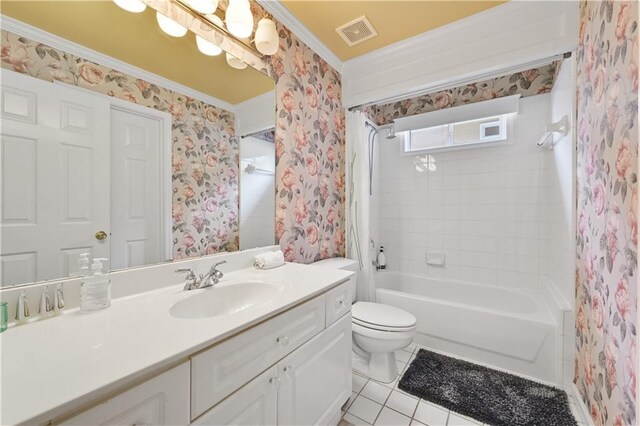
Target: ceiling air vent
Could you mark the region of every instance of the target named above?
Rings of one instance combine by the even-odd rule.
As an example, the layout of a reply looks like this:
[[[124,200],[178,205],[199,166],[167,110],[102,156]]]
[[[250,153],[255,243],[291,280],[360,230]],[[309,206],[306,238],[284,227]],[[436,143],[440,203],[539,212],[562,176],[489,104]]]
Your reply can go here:
[[[348,46],[352,46],[376,36],[377,33],[369,21],[364,15],[356,19],[337,28],[336,29],[337,32],[347,44]]]

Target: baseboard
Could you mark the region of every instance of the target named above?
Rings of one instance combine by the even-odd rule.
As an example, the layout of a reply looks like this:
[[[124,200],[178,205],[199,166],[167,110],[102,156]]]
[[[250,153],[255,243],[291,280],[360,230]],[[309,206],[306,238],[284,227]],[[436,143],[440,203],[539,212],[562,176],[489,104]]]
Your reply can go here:
[[[575,407],[576,407],[579,418],[578,420],[583,424],[589,426],[594,426],[593,421],[589,413],[589,411],[582,398],[575,384],[571,383],[570,385],[566,386],[565,390],[570,397],[573,401]]]

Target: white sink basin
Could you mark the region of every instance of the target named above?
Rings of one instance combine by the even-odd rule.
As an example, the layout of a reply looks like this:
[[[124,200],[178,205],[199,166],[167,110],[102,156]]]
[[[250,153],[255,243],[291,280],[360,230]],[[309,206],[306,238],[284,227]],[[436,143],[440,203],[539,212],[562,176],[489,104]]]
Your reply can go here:
[[[193,295],[173,304],[170,308],[170,313],[173,317],[185,319],[196,319],[233,314],[264,304],[274,299],[279,291],[277,287],[261,282],[245,282],[229,284],[198,290],[193,290]]]

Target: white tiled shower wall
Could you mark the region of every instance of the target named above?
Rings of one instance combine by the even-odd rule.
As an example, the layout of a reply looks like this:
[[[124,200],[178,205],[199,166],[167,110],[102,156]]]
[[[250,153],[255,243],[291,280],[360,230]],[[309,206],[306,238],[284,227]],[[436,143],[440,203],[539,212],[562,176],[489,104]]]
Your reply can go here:
[[[379,194],[379,243],[385,246],[388,268],[411,274],[532,290],[539,289],[542,277],[548,273],[550,262],[548,225],[555,210],[546,207],[548,200],[557,201],[557,196],[553,195],[555,180],[547,175],[555,166],[553,152],[535,146],[550,119],[551,109],[551,94],[544,94],[521,99],[519,114],[512,117],[508,138],[512,144],[423,155],[401,155],[401,143],[382,139],[377,141],[380,152],[378,190]],[[445,252],[446,258],[445,266],[427,266],[426,261],[427,252]]]

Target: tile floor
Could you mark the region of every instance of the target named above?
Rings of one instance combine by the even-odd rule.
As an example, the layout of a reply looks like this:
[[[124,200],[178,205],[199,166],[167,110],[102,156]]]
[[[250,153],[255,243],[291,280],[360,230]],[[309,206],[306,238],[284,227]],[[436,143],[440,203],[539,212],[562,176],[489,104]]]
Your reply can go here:
[[[343,416],[339,426],[360,425],[405,426],[411,425],[444,426],[472,426],[483,425],[479,421],[460,415],[445,408],[418,398],[402,391],[397,387],[399,379],[391,383],[386,384],[370,380],[353,372],[353,392],[351,397],[343,407]],[[396,352],[396,359],[400,378],[407,367],[415,357],[419,345],[413,344],[403,350]],[[570,398],[571,409],[577,419],[576,410]]]

